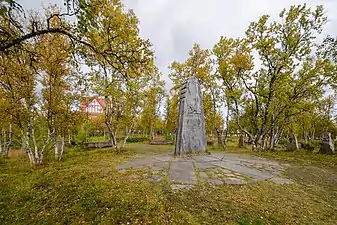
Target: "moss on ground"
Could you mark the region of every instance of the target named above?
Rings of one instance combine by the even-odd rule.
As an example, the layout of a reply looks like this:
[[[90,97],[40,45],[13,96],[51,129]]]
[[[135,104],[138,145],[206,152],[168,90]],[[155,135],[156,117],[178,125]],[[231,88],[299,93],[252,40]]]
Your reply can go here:
[[[170,188],[168,182],[153,183],[143,177],[143,171],[121,173],[115,170],[115,165],[123,162],[128,157],[141,154],[165,153],[172,150],[172,146],[152,146],[144,144],[130,144],[128,151],[118,154],[109,149],[89,150],[73,149],[66,154],[62,162],[54,162],[50,159],[45,166],[31,169],[26,158],[20,154],[15,157],[0,160],[0,224],[154,224],[337,224],[337,200],[336,175],[337,169],[330,163],[321,165],[319,160],[305,160],[315,163],[305,163],[296,159],[297,155],[288,154],[289,158],[293,157],[285,175],[295,181],[295,185],[278,185],[268,181],[245,185],[209,185],[205,183],[196,185],[194,189],[177,191]],[[285,158],[273,153],[268,153],[270,158]],[[234,147],[229,151],[236,152]]]

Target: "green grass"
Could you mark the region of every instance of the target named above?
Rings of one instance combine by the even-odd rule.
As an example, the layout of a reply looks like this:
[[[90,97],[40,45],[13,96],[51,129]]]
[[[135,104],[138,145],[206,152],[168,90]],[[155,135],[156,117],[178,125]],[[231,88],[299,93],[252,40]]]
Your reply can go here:
[[[105,136],[91,136],[93,137],[88,137],[88,142],[104,142],[109,140],[109,137],[107,136],[103,137]]]
[[[29,165],[26,157],[21,154],[12,154],[11,159],[0,159],[0,224],[153,224],[289,224],[337,224],[337,179],[336,175],[337,169],[332,165],[321,167],[317,165],[298,163],[294,159],[285,175],[294,180],[297,184],[291,185],[277,185],[268,181],[245,185],[216,185],[200,184],[191,190],[173,191],[165,181],[161,183],[152,183],[146,180],[142,171],[121,173],[115,170],[115,165],[123,162],[126,158],[136,155],[163,153],[173,150],[173,146],[153,146],[145,144],[128,144],[128,150],[118,154],[109,149],[91,150],[73,149],[67,152],[62,162],[47,161],[46,165],[32,169]],[[226,151],[238,152],[237,148],[231,148]],[[290,154],[289,157],[298,157]]]

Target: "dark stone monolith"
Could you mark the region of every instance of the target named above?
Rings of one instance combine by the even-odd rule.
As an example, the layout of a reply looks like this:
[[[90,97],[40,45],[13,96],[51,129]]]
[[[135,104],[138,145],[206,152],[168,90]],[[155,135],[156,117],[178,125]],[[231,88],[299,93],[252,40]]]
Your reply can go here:
[[[333,141],[331,137],[331,133],[325,132],[323,135],[323,140],[322,140],[319,152],[325,154],[333,154],[334,152],[334,145]]]
[[[299,150],[300,147],[298,142],[297,137],[295,134],[292,134],[289,138],[289,142],[288,142],[286,147],[287,151],[293,151],[297,150],[295,151]]]
[[[206,151],[206,146],[207,144],[206,139],[205,124],[202,97],[199,83],[197,77],[191,77],[182,85],[180,98],[179,109],[179,114],[178,127],[176,136],[175,155],[179,156],[187,154],[201,153]]]

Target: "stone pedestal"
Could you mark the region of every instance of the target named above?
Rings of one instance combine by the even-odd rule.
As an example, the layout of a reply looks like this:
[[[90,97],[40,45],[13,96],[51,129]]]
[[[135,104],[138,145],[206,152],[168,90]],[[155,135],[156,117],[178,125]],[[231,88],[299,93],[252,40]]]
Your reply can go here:
[[[323,135],[323,140],[322,140],[319,152],[323,154],[334,154],[334,143],[331,137],[331,133],[325,132]]]
[[[206,147],[207,143],[206,139],[205,124],[203,106],[200,85],[196,77],[191,77],[182,85],[179,106],[179,116],[178,127],[176,136],[175,155],[179,156],[187,154],[201,153],[206,151]]]

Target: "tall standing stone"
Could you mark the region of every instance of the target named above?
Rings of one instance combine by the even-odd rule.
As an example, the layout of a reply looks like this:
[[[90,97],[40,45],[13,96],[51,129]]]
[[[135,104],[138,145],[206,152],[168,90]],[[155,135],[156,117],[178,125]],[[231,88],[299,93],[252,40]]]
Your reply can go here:
[[[287,144],[287,148],[286,146],[287,151],[290,151],[299,150],[300,147],[298,142],[296,134],[292,134],[289,138],[289,142]]]
[[[175,155],[181,155],[205,152],[207,143],[206,140],[205,124],[202,97],[199,83],[197,78],[193,76],[183,83],[181,90],[180,100],[179,107],[179,116],[178,127],[176,136]]]
[[[334,154],[335,150],[334,152],[334,145],[333,141],[331,137],[331,133],[325,132],[323,135],[323,140],[322,140],[319,152],[323,154]]]

